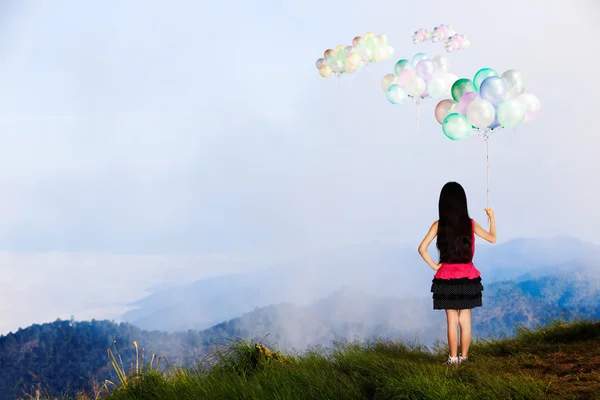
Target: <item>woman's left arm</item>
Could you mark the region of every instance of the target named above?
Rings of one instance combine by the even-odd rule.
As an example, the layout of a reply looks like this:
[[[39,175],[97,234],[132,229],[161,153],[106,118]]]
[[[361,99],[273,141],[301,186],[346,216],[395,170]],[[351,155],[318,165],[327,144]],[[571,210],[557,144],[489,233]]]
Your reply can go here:
[[[428,248],[433,240],[437,235],[438,229],[438,221],[435,221],[432,225],[427,234],[419,246],[418,251],[424,260],[433,270],[437,271],[442,265],[435,263],[428,252]]]

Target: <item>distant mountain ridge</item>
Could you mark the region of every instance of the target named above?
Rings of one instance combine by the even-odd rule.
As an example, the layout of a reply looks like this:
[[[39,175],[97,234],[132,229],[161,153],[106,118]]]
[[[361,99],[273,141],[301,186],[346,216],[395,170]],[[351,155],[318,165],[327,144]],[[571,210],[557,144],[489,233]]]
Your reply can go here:
[[[188,285],[154,293],[131,304],[135,308],[125,313],[121,318],[145,329],[155,329],[173,331],[188,329],[205,329],[221,321],[233,318],[255,308],[283,302],[305,305],[327,296],[344,287],[353,287],[373,296],[412,297],[428,297],[433,273],[420,257],[415,249],[382,243],[371,243],[321,252],[303,257],[284,265],[274,266],[259,272],[215,277],[194,282]],[[498,281],[544,276],[552,272],[552,268],[562,268],[566,271],[583,268],[600,259],[600,247],[568,236],[547,239],[516,239],[496,245],[479,245],[482,241],[478,240],[474,261],[486,284]],[[593,273],[591,266],[586,273]]]

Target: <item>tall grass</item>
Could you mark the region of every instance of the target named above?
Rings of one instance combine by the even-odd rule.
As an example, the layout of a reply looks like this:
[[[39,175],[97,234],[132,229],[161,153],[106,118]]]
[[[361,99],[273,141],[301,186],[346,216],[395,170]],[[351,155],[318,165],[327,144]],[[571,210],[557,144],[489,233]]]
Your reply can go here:
[[[333,349],[325,349],[319,346],[295,355],[284,355],[263,345],[262,340],[231,341],[201,361],[195,368],[184,369],[168,364],[165,359],[153,355],[147,366],[144,361],[144,350],[140,358],[135,341],[135,360],[126,369],[116,343],[113,344],[115,352],[108,348],[109,364],[116,374],[116,380],[103,382],[102,392],[79,400],[110,399],[111,400],[245,399],[600,399],[600,323],[582,320],[566,323],[559,320],[534,329],[519,328],[515,336],[507,339],[477,340],[472,344],[469,361],[457,366],[442,365],[448,353],[443,345],[430,349],[422,345],[382,340],[336,342]],[[165,360],[164,368],[160,368],[161,359]]]

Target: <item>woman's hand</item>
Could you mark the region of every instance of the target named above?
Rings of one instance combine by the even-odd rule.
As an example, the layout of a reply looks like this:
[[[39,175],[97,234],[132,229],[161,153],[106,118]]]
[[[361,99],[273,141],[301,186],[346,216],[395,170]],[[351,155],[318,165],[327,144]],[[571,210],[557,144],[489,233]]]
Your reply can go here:
[[[436,263],[436,268],[432,268],[436,271],[438,271],[441,267],[441,265],[443,264],[439,263],[437,265]]]
[[[487,215],[490,220],[494,218],[494,212],[493,208],[485,208],[485,211]]]

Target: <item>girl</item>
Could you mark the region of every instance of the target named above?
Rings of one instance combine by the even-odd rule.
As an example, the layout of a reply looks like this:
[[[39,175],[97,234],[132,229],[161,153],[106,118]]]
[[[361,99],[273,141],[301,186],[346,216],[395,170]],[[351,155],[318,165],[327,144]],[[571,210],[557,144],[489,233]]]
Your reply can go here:
[[[475,248],[475,234],[491,243],[496,243],[496,227],[493,209],[489,208],[484,209],[490,220],[490,232],[486,231],[477,223],[469,217],[466,194],[462,186],[455,182],[448,182],[441,190],[439,201],[439,220],[434,222],[417,250],[430,267],[437,271],[432,282],[431,291],[433,295],[433,309],[445,309],[447,318],[447,331],[449,348],[450,352],[447,364],[457,364],[468,359],[468,353],[471,337],[471,309],[482,306],[482,294],[483,288],[479,271],[475,267],[472,261]],[[427,249],[437,235],[437,241],[436,246],[439,252],[439,263],[435,263],[429,254]],[[458,355],[458,330],[460,326],[461,355]]]

